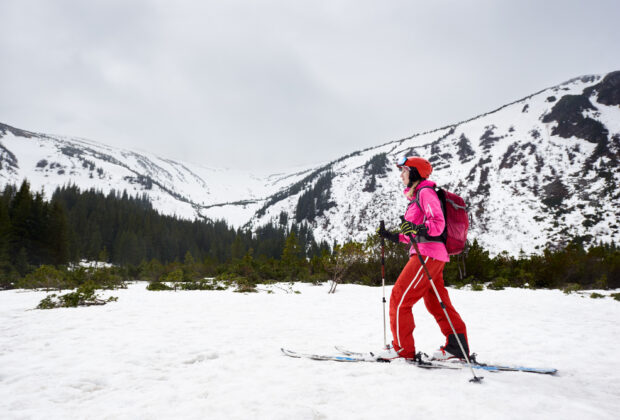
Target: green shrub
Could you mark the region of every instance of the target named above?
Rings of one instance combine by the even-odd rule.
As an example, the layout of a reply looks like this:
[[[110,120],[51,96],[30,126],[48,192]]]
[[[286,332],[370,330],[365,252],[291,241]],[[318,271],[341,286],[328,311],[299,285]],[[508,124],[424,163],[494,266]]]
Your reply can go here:
[[[61,290],[71,288],[74,286],[69,284],[66,280],[65,274],[61,271],[50,265],[42,265],[33,272],[18,280],[17,285],[18,288],[35,289],[41,288],[47,291],[54,289]]]
[[[602,276],[595,281],[594,286],[595,288],[600,289],[607,289],[608,287],[608,281],[607,276],[608,275],[604,274]]]
[[[614,298],[615,300],[620,301],[620,293],[612,293],[610,296]]]
[[[253,293],[257,292],[256,285],[252,280],[244,277],[236,277],[235,280],[234,279],[237,288],[236,288],[235,292],[240,293]]]
[[[601,294],[594,292],[592,293],[591,293],[590,297],[595,299],[598,298],[604,298],[605,296]]]
[[[106,289],[110,289],[125,288],[127,287],[120,275],[116,274],[113,268],[100,268],[94,270],[90,276],[90,280],[98,286],[98,288]]]
[[[180,285],[181,290],[226,290],[226,287],[222,285],[218,282],[212,279],[205,279],[199,281],[189,282],[185,282]]]
[[[67,293],[63,295],[57,296],[56,294],[48,295],[46,298],[42,299],[36,309],[50,309],[63,307],[65,308],[82,306],[103,305],[108,302],[117,301],[118,297],[111,297],[107,300],[103,300],[95,293],[96,285],[90,281],[81,286],[74,292]]]
[[[20,275],[16,270],[10,267],[4,273],[0,266],[0,290],[8,290],[17,287],[17,283],[18,283],[20,279]]]
[[[249,278],[241,276],[228,274],[223,274],[218,276],[217,280],[222,281],[227,285],[236,287],[235,292],[242,293],[252,293],[257,292],[256,286],[257,284],[256,282]]]
[[[326,275],[322,274],[312,274],[309,279],[310,283],[313,285],[318,286],[323,284],[327,279]]]
[[[82,297],[80,293],[78,292],[71,292],[73,293],[69,293],[59,296],[59,300],[57,306],[58,307],[77,307],[79,304]]]
[[[52,294],[45,297],[45,298],[41,300],[37,307],[37,309],[52,309],[57,307],[55,302],[54,299],[57,295],[56,294]]]
[[[82,304],[86,304],[95,301],[97,298],[95,291],[96,286],[91,282],[87,282],[79,287],[75,292],[69,293],[59,296],[60,306],[65,307],[76,307]]]
[[[169,282],[179,282],[183,281],[183,270],[181,269],[176,269],[162,276],[161,275],[160,281]]]
[[[72,288],[77,287],[85,283],[89,280],[90,275],[89,271],[86,267],[80,266],[75,266],[70,269],[66,271],[67,282],[71,284]]]
[[[487,288],[493,290],[504,290],[505,288],[510,286],[510,283],[508,279],[501,277],[497,277],[491,282],[487,285]]]
[[[465,285],[472,284],[476,283],[476,279],[472,276],[469,276],[465,278],[461,280],[462,279],[457,279],[451,282],[451,286],[452,286],[458,289],[462,289]]]
[[[151,281],[147,286],[147,290],[154,291],[173,290],[173,288],[160,281]]]
[[[474,291],[483,291],[484,289],[484,285],[480,283],[472,283],[471,286],[471,290]]]
[[[582,286],[576,283],[569,283],[564,287],[563,291],[565,294],[569,294],[582,290]]]

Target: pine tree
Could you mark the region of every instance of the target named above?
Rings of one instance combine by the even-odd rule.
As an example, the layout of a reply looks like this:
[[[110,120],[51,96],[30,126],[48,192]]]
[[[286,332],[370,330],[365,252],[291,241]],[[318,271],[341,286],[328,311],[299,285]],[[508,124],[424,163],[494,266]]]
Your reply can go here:
[[[191,281],[195,280],[198,276],[198,272],[197,268],[196,263],[191,253],[187,251],[184,258],[183,277],[183,281]]]
[[[236,236],[234,241],[231,246],[231,258],[234,259],[238,259],[242,258],[245,253],[245,250],[243,245],[242,238],[240,232],[238,232]]]
[[[97,257],[97,261],[104,263],[107,263],[109,259],[109,255],[106,247],[104,246],[102,250],[99,253]]]
[[[21,275],[25,275],[24,271],[28,264],[28,257],[31,246],[31,232],[30,227],[32,223],[31,219],[32,199],[30,192],[30,187],[27,181],[24,181],[12,200],[9,209],[9,214],[11,221],[10,243],[11,257]]]
[[[475,239],[473,243],[470,247],[466,258],[467,276],[472,278],[474,282],[481,283],[491,280],[493,269],[492,262],[489,256],[489,252],[483,249]]]
[[[69,231],[66,213],[63,205],[57,201],[53,201],[51,207],[49,220],[48,235],[47,241],[52,264],[56,265],[65,264],[69,261]]]
[[[4,194],[0,198],[0,290],[9,288],[13,285],[9,278],[9,274],[13,269],[10,261],[9,250],[10,243],[9,238],[11,228],[8,205],[8,200],[6,200]]]
[[[28,254],[25,247],[22,247],[19,251],[16,256],[14,265],[16,269],[21,276],[24,276],[31,271],[31,266],[29,262]]]
[[[302,256],[301,248],[294,230],[292,230],[286,239],[283,251],[282,250],[281,262],[283,269],[288,279],[292,281],[297,280],[302,268],[302,263],[301,254]]]
[[[29,253],[31,261],[36,267],[50,261],[51,257],[49,248],[50,208],[49,204],[44,201],[42,192],[36,192],[32,198],[30,210],[29,225],[28,227],[30,239],[30,246]]]

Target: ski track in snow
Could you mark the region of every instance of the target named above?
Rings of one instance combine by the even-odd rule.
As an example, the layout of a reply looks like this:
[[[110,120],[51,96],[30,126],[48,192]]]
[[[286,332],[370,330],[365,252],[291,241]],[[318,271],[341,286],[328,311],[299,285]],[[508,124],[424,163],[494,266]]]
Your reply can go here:
[[[558,376],[506,372],[500,373],[485,372],[483,385],[469,383],[470,371],[428,371],[403,364],[355,364],[294,359],[281,355],[280,346],[303,352],[332,353],[334,344],[361,351],[378,350],[383,344],[381,288],[340,284],[335,295],[327,295],[328,286],[294,285],[302,294],[288,294],[276,287],[274,293],[240,294],[230,291],[148,292],[145,283],[134,283],[126,290],[103,292],[102,296],[119,296],[119,300],[100,307],[32,310],[44,296],[45,292],[0,291],[0,419],[252,419],[379,419],[383,418],[450,419],[613,419],[620,409],[620,325],[620,302],[565,294],[559,291],[513,289],[478,292],[450,289],[452,300],[467,324],[472,348],[482,361],[559,368]],[[417,325],[415,336],[418,349],[430,352],[444,341],[437,326],[420,301],[414,309]]]

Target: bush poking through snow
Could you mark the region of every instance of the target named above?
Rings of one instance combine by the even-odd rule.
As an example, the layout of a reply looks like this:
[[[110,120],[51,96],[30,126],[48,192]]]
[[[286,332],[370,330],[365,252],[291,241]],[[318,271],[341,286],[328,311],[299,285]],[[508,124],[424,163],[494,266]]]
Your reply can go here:
[[[56,289],[60,290],[63,288],[68,288],[65,274],[61,271],[50,265],[43,265],[17,282],[17,286],[20,288],[36,288],[45,289],[45,291],[50,291],[50,289]]]
[[[471,284],[471,290],[474,291],[483,291],[484,289],[484,284],[474,282],[474,283]]]
[[[600,298],[604,298],[605,296],[601,294],[594,292],[592,293],[591,293],[590,297],[594,299]]]
[[[612,293],[610,296],[614,298],[615,300],[620,301],[620,293]]]
[[[80,266],[69,269],[62,267],[58,268],[48,265],[42,265],[33,272],[18,280],[16,286],[25,289],[43,289],[46,291],[55,290],[60,291],[80,287],[85,284],[90,283],[101,289],[109,289],[126,288],[126,284],[118,273],[116,267],[84,267]]]
[[[81,286],[74,292],[68,293],[58,296],[54,294],[49,295],[41,301],[37,307],[37,309],[49,309],[65,307],[91,306],[94,305],[104,305],[109,302],[117,301],[118,297],[110,297],[106,300],[100,299],[98,295],[95,293],[96,287],[94,283],[86,283]]]
[[[228,287],[213,278],[206,278],[198,281],[174,282],[174,288],[163,282],[164,277],[162,275],[162,280],[151,281],[147,287],[147,290],[154,291],[179,290],[226,290]],[[231,286],[232,280],[230,280],[226,283]]]
[[[205,280],[190,282],[185,282],[180,285],[181,290],[226,290],[227,288],[226,286],[222,285],[214,279],[203,279]]]
[[[249,278],[240,276],[236,276],[229,279],[230,282],[235,284],[236,286],[235,292],[242,293],[253,293],[258,292],[256,288],[257,284]]]
[[[565,286],[563,290],[563,291],[565,294],[569,294],[582,290],[582,286],[576,283],[570,283]]]
[[[154,291],[160,291],[173,290],[173,288],[162,282],[158,280],[150,282],[147,286],[147,290]]]
[[[487,288],[493,290],[504,290],[505,288],[510,286],[510,281],[507,279],[502,277],[498,277],[491,282],[487,285]]]
[[[111,290],[121,288],[125,289],[127,287],[125,283],[121,277],[110,268],[94,268],[96,269],[87,271],[87,279],[95,284],[99,288]]]
[[[247,277],[227,274],[218,276],[218,278],[207,278],[195,281],[183,281],[173,280],[180,278],[178,273],[174,271],[170,273],[173,276],[162,276],[159,280],[150,282],[146,288],[151,291],[155,291],[184,290],[188,291],[199,290],[225,290],[231,287],[236,287],[235,292],[245,293],[252,292],[257,292],[257,282]],[[172,287],[167,283],[171,283],[175,286]],[[182,274],[181,270],[178,270]]]
[[[608,289],[608,284],[607,275],[605,274],[603,274],[600,278],[595,281],[594,286],[595,288],[600,289]]]
[[[183,281],[183,270],[181,269],[177,269],[170,272],[165,275],[161,276],[160,281],[173,282],[175,283]]]

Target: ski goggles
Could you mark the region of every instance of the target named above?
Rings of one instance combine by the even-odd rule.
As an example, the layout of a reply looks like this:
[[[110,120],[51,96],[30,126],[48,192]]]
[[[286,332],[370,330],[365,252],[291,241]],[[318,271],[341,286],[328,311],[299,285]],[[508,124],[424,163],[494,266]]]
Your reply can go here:
[[[397,166],[398,167],[400,168],[404,166],[408,159],[406,156],[404,157],[403,157],[398,161]]]

